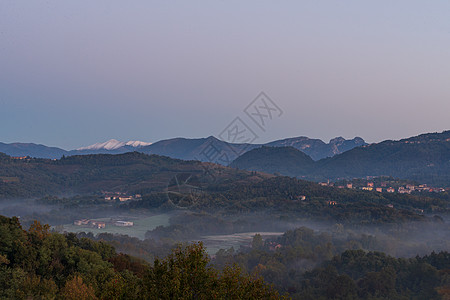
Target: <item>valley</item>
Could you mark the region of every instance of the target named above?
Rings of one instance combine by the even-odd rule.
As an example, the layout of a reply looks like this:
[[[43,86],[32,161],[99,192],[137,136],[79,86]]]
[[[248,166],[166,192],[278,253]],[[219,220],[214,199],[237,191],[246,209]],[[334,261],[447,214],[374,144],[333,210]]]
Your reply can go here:
[[[395,257],[412,258],[421,255],[425,258],[431,253],[448,253],[450,237],[450,199],[445,172],[429,178],[444,185],[438,186],[421,182],[412,170],[411,160],[414,156],[418,165],[422,164],[421,158],[413,154],[418,144],[424,152],[433,149],[427,157],[428,162],[446,159],[448,154],[442,137],[446,132],[399,142],[390,142],[387,151],[403,158],[395,163],[404,165],[383,176],[367,176],[363,172],[359,176],[327,177],[315,175],[325,166],[362,151],[369,151],[374,145],[355,148],[333,157],[316,161],[304,153],[292,147],[273,147],[265,146],[248,151],[228,166],[208,162],[174,159],[169,157],[132,152],[117,154],[94,154],[65,156],[58,160],[26,157],[17,158],[0,154],[0,215],[11,217],[18,216],[22,226],[33,228],[37,221],[48,225],[51,232],[73,239],[88,240],[109,245],[118,251],[148,262],[167,256],[181,245],[188,246],[200,241],[205,253],[217,269],[224,269],[227,264],[235,263],[247,274],[258,272],[280,292],[295,296],[316,293],[304,289],[303,282],[312,276],[310,272],[320,272],[321,267],[332,262],[340,255],[369,255],[382,252],[390,256],[378,258],[391,265]],[[408,176],[394,177],[403,168]],[[404,157],[405,151],[413,151],[410,158]],[[427,143],[439,143],[437,148]]]

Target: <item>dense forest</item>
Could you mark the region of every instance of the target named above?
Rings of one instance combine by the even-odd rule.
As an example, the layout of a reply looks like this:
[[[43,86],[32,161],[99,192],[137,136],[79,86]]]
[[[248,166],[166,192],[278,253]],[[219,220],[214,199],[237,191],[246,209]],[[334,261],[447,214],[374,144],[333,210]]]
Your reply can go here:
[[[58,160],[28,158],[24,159],[16,159],[0,153],[0,199],[27,197],[36,197],[50,195],[61,195],[70,196],[78,194],[99,194],[103,191],[134,193],[139,193],[143,194],[166,189],[172,178],[178,174],[187,173],[199,179],[203,185],[211,182],[234,181],[246,180],[248,178],[254,179],[271,177],[266,174],[253,174],[247,171],[242,171],[217,165],[195,161],[184,161],[156,155],[149,155],[133,152],[117,155],[101,154],[64,157]]]
[[[49,226],[36,222],[27,230],[23,230],[17,218],[6,218],[0,215],[0,298],[15,299],[174,299],[275,299],[281,298],[276,290],[265,284],[261,278],[243,274],[239,268],[230,266],[218,271],[210,266],[208,258],[202,244],[194,244],[184,247],[177,247],[166,258],[157,259],[151,264],[120,253],[104,242],[96,242],[86,238],[77,238],[75,234],[63,235],[49,232]]]
[[[19,299],[175,299],[183,298],[216,299],[278,299],[287,296],[297,299],[447,299],[450,295],[450,254],[446,252],[433,252],[426,255],[409,258],[396,258],[377,251],[368,251],[363,249],[376,246],[381,242],[372,236],[362,235],[349,240],[303,228],[292,230],[277,238],[265,240],[259,235],[255,235],[250,247],[236,251],[232,249],[219,251],[211,261],[201,243],[166,246],[164,256],[153,258],[151,263],[117,252],[112,245],[118,237],[109,236],[97,237],[97,241],[71,233],[63,234],[49,232],[49,226],[34,222],[27,231],[22,228],[17,218],[0,218],[0,297]],[[147,240],[148,245],[156,242]]]
[[[213,257],[211,263],[217,270],[222,270],[231,265],[238,265],[245,273],[262,276],[266,282],[271,283],[281,293],[288,293],[293,299],[447,299],[450,295],[450,254],[444,250],[434,252],[429,250],[430,242],[418,244],[418,240],[411,239],[408,235],[415,235],[426,230],[420,226],[414,230],[410,228],[399,229],[397,234],[376,236],[347,229],[338,224],[331,232],[320,232],[304,227],[289,230],[280,237],[263,239],[261,235],[256,234],[250,245],[236,249],[232,248],[219,250]],[[102,234],[95,237],[90,234],[91,238],[109,243],[122,251],[128,251],[149,260],[153,259],[154,252],[165,256],[176,244],[168,238],[155,239],[154,235],[143,241],[133,238],[108,234]],[[436,237],[435,242],[443,249],[449,249],[449,241],[441,238],[449,235],[447,231]],[[438,231],[439,226],[428,228],[429,232]],[[385,254],[384,251],[388,251],[396,256]]]
[[[76,219],[83,218],[106,217],[116,214],[135,214],[180,211],[188,210],[194,212],[205,213],[226,221],[228,225],[221,227],[221,231],[227,230],[228,234],[234,231],[251,230],[254,226],[248,224],[249,214],[264,215],[264,223],[269,227],[275,224],[277,220],[292,223],[308,220],[332,223],[352,224],[356,226],[373,224],[384,225],[393,225],[412,221],[435,222],[447,218],[450,204],[448,193],[440,193],[433,197],[420,195],[395,194],[324,187],[314,183],[287,177],[275,177],[264,179],[257,176],[249,176],[239,181],[210,183],[200,190],[193,192],[189,190],[176,193],[157,191],[144,194],[138,199],[125,202],[105,200],[101,195],[90,195],[67,197],[48,196],[35,200],[12,201],[6,200],[0,202],[0,213],[11,216],[19,214],[27,225],[35,219],[54,225],[70,224]]]
[[[293,147],[274,147],[262,146],[264,147],[254,149],[240,156],[230,164],[231,167],[235,167],[240,169],[264,172],[272,174],[282,174],[282,175],[295,177],[299,175],[313,170],[315,163],[312,158],[303,152]]]
[[[287,292],[294,298],[303,299],[440,299],[439,294],[449,296],[450,278],[450,254],[446,252],[433,253],[420,257],[416,255],[411,258],[395,258],[378,251],[370,251],[366,249],[387,249],[397,243],[396,239],[384,240],[367,234],[342,236],[342,232],[332,234],[315,232],[307,228],[299,228],[287,232],[277,239],[264,241],[259,235],[254,236],[251,248],[243,251],[223,250],[218,252],[214,261],[216,266],[220,267],[232,262],[236,263],[249,272],[258,272],[269,282],[274,283],[279,290]]]
[[[253,182],[247,181],[211,184],[200,193],[189,195],[189,201],[184,194],[178,197],[186,202],[190,201],[190,208],[213,213],[245,213],[263,211],[273,214],[283,215],[287,218],[305,218],[317,220],[359,224],[364,223],[376,224],[381,223],[397,223],[407,221],[427,220],[423,214],[447,214],[449,207],[449,197],[441,194],[441,198],[433,198],[421,195],[409,195],[371,192],[320,186],[315,183],[287,177],[279,176]],[[130,209],[163,207],[168,196],[163,193],[155,193],[147,195],[141,200],[124,204],[124,208]],[[172,201],[178,196],[172,195]]]

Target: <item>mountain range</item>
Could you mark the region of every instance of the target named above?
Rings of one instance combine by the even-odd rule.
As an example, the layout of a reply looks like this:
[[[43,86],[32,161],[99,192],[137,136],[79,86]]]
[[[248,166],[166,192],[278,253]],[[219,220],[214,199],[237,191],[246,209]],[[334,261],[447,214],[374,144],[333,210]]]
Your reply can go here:
[[[229,165],[236,168],[271,173],[275,173],[318,181],[320,180],[346,178],[358,178],[370,176],[381,176],[385,175],[414,180],[421,182],[446,186],[450,186],[450,131],[445,131],[441,133],[430,133],[396,141],[390,140],[354,148],[331,157],[312,162],[296,149],[290,148],[274,148],[260,147],[247,152],[234,161]]]
[[[177,138],[159,141],[152,144],[138,141],[122,142],[113,140],[69,151],[58,148],[41,145],[20,143],[6,144],[0,143],[0,151],[14,157],[25,156],[56,159],[65,156],[96,154],[121,154],[129,152],[138,152],[146,154],[152,154],[185,160],[196,160],[204,162],[211,162],[229,166],[240,169],[284,175],[316,181],[329,179],[356,178],[371,176],[390,176],[448,187],[450,186],[450,130],[439,133],[430,133],[395,141],[389,140],[368,145],[360,137],[349,140],[341,138],[334,138],[328,143],[315,139],[301,137],[279,140],[264,144],[238,144],[228,143],[211,136],[197,139]]]
[[[278,140],[265,144],[244,144],[228,143],[211,136],[206,138],[198,138],[194,139],[182,138],[176,138],[159,141],[155,143],[151,143],[136,141],[122,142],[114,139],[69,151],[59,148],[30,143],[14,143],[10,144],[0,143],[0,152],[16,157],[27,156],[38,158],[58,159],[64,156],[95,154],[119,154],[136,151],[147,154],[156,154],[178,159],[189,160],[197,160],[207,162],[215,162],[220,164],[227,165],[239,156],[248,151],[263,146],[282,147],[287,146],[291,146],[305,153],[315,160],[333,156],[342,153],[355,147],[366,145],[363,139],[358,137],[348,140],[341,137],[334,138],[328,144],[319,139],[313,139],[306,137],[300,137]],[[221,157],[227,159],[216,159],[211,156],[211,149]]]
[[[86,150],[114,150],[119,149],[123,147],[129,146],[135,148],[152,145],[150,143],[138,141],[135,141],[121,142],[117,140],[113,139],[110,140],[102,143],[97,143],[90,146],[78,148],[77,150],[81,151]]]
[[[151,145],[151,143],[137,141],[121,142],[113,139],[103,143],[97,143],[90,146],[79,148],[75,150],[66,150],[56,147],[51,147],[40,144],[30,143],[12,143],[8,144],[0,142],[0,152],[15,157],[22,157],[27,156],[36,158],[57,159],[61,158],[63,156],[84,155],[93,154],[120,154],[137,151],[141,148],[145,146]]]

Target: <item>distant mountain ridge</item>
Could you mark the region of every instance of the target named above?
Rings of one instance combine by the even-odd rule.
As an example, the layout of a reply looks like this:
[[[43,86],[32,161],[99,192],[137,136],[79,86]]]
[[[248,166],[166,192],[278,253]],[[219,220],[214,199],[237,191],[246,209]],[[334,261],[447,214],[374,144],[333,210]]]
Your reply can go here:
[[[244,154],[234,161],[230,166],[242,169],[268,172],[297,177],[316,181],[329,179],[350,178],[359,178],[369,176],[381,176],[386,175],[401,178],[416,180],[420,182],[441,185],[450,187],[450,131],[445,131],[441,133],[430,133],[395,141],[390,140],[354,148],[334,156],[316,161],[311,165],[306,166],[303,158],[295,160],[293,154],[288,157],[281,151],[269,151],[263,148],[255,149]],[[297,170],[296,173],[287,172],[284,166],[292,163],[290,170]]]
[[[68,155],[69,151],[64,150],[60,148],[54,147],[49,147],[44,145],[31,143],[14,143],[8,144],[0,142],[0,152],[12,156],[20,157],[24,156],[28,156],[40,158],[47,158],[51,159],[58,158],[62,157],[64,155]]]
[[[264,144],[240,144],[228,143],[211,136],[206,138],[196,138],[192,139],[184,138],[176,138],[159,141],[155,143],[151,143],[136,141],[122,142],[114,139],[69,151],[55,147],[48,147],[44,145],[21,143],[16,143],[10,144],[0,143],[0,152],[4,153],[11,156],[27,156],[39,158],[44,158],[57,159],[63,156],[97,154],[119,154],[136,151],[147,154],[154,154],[166,156],[173,158],[187,160],[195,160],[211,162],[227,165],[240,155],[246,152],[264,145],[278,147],[291,146],[311,156],[315,161],[325,157],[329,157],[366,144],[362,138],[357,137],[351,140],[347,140],[341,137],[336,138],[331,140],[328,144],[319,139],[313,139],[306,137],[298,137],[279,140]],[[220,154],[220,156],[227,159],[215,160],[206,154],[211,147]]]
[[[98,143],[85,147],[78,148],[77,150],[81,151],[84,150],[98,150],[102,149],[109,150],[115,150],[121,148],[125,146],[129,146],[137,148],[139,147],[148,146],[152,144],[153,143],[149,143],[140,141],[135,141],[121,142],[117,140],[113,139],[110,140],[103,143]]]
[[[323,158],[330,157],[344,152],[352,149],[356,147],[367,145],[367,144],[363,139],[359,137],[353,138],[355,139],[347,140],[342,137],[338,137],[331,139],[328,144],[319,139],[311,139],[307,137],[299,137],[295,138],[290,138],[276,141],[265,144],[267,146],[280,147],[291,146],[305,153],[310,156],[314,160],[319,160]]]
[[[164,140],[155,143],[149,146],[142,147],[139,151],[148,154],[155,154],[168,156],[174,158],[189,160],[211,161],[207,154],[205,155],[208,150],[214,150],[227,158],[228,164],[224,161],[212,161],[227,165],[239,156],[253,149],[265,146],[280,147],[291,146],[310,156],[313,160],[318,160],[326,157],[330,157],[356,147],[367,145],[363,139],[358,137],[349,140],[339,137],[331,140],[328,144],[319,139],[312,139],[304,136],[278,140],[264,144],[246,144],[228,143],[220,140],[212,136],[205,138],[193,139],[179,138]],[[215,149],[207,149],[211,147]]]
[[[78,148],[78,149],[69,151],[56,147],[51,147],[39,144],[29,143],[14,143],[8,144],[0,142],[0,152],[12,156],[17,157],[28,156],[37,158],[58,159],[64,156],[66,156],[96,154],[122,154],[124,153],[138,151],[139,148],[150,145],[151,143],[136,141],[121,142],[113,139],[103,143],[97,143],[90,146]]]
[[[245,144],[230,144],[212,137],[197,139],[188,139],[180,138],[161,141],[150,145],[137,148],[127,145],[112,150],[100,149],[66,151],[62,149],[33,144],[0,144],[0,152],[13,149],[16,154],[10,156],[39,156],[50,155],[96,154],[118,154],[122,151],[127,152],[155,154],[186,160],[194,160],[220,162],[216,160],[208,160],[214,153],[211,149],[230,154],[230,158],[244,152],[229,165],[234,168],[274,173],[315,181],[321,181],[329,179],[344,179],[361,178],[369,176],[390,176],[402,179],[408,179],[441,187],[450,187],[450,130],[445,132],[424,134],[396,141],[389,140],[382,142],[353,148],[337,155],[315,161],[305,153],[297,149],[303,147],[314,153],[318,153],[319,146],[323,147],[323,142],[302,137],[277,141],[265,145]],[[339,138],[330,141],[328,151],[335,149],[339,151],[348,147],[346,140]],[[298,146],[274,147],[266,145],[293,145]],[[89,158],[83,155],[79,155],[78,159]],[[362,142],[355,138],[353,144]],[[4,176],[11,177],[5,169]],[[29,154],[31,148],[36,155]]]

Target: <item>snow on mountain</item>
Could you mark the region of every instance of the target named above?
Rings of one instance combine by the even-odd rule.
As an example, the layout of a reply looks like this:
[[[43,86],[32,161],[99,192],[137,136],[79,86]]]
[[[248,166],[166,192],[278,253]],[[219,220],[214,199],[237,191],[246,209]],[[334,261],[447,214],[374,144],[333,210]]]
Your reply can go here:
[[[142,147],[151,145],[152,143],[145,142],[139,141],[129,141],[124,145],[135,147]]]
[[[100,149],[113,150],[124,146],[126,144],[123,142],[121,142],[114,139],[112,139],[103,143],[98,143],[85,147],[83,147],[76,150],[98,150]]]
[[[109,150],[114,150],[125,146],[129,146],[137,148],[137,147],[141,147],[150,145],[152,143],[148,143],[139,141],[133,141],[123,142],[113,139],[110,140],[103,143],[98,143],[85,147],[79,148],[76,150],[98,150],[102,149]]]

